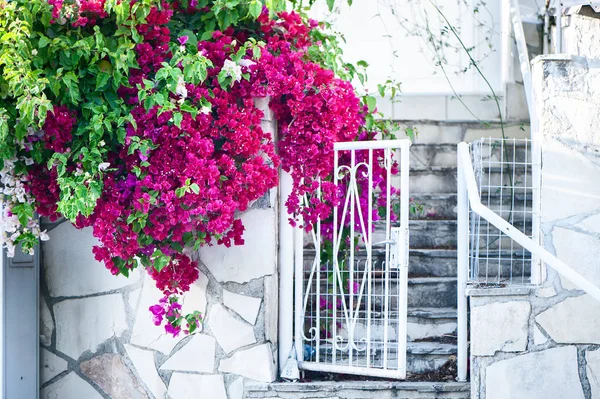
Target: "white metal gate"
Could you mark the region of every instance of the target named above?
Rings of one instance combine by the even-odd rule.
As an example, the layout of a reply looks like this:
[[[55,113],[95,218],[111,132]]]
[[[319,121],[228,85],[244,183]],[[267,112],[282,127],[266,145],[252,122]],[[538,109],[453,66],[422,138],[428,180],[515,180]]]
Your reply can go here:
[[[409,221],[409,153],[410,141],[405,140],[336,143],[334,149],[334,182],[340,191],[339,204],[334,206],[330,220],[317,223],[310,233],[295,235],[295,256],[295,346],[300,367],[306,370],[334,372],[404,379],[406,375],[406,346]]]

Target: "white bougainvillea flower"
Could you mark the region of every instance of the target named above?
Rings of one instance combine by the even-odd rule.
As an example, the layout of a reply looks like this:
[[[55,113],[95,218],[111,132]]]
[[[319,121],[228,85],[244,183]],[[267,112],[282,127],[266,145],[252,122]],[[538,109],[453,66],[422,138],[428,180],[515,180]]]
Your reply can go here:
[[[256,64],[255,62],[249,59],[242,59],[241,61],[240,59],[239,65],[243,67],[249,67]]]
[[[188,92],[185,86],[185,82],[183,78],[183,77],[180,76],[176,87],[176,94],[178,95],[183,99],[187,98],[188,94]]]
[[[110,163],[106,162],[104,162],[99,164],[98,168],[100,171],[104,171],[108,169],[110,167]]]
[[[224,63],[222,70],[228,76],[232,78],[236,82],[240,81],[242,77],[242,73],[241,66],[237,64],[231,60],[227,59]]]

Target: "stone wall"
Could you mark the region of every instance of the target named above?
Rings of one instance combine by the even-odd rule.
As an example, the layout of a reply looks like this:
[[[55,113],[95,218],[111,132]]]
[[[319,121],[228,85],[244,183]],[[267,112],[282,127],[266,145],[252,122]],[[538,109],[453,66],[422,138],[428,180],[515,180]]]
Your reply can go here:
[[[545,282],[539,287],[471,291],[471,373],[473,398],[495,399],[600,398],[600,303],[576,288],[577,287],[548,267]],[[541,223],[544,247],[596,284],[600,285],[600,66],[597,61],[575,56],[546,56],[534,60],[534,87],[540,119],[540,137],[542,148]]]
[[[200,261],[200,278],[184,297],[183,311],[200,310],[205,318],[202,331],[191,336],[180,335],[176,338],[166,335],[163,328],[154,326],[149,309],[162,295],[145,272],[137,270],[128,278],[114,276],[93,258],[91,248],[96,242],[89,229],[77,230],[68,222],[48,226],[51,240],[42,244],[42,264],[40,315],[40,382],[42,399],[79,399],[112,398],[116,399],[157,398],[188,399],[194,397],[213,399],[242,399],[245,380],[269,382],[275,380],[277,337],[277,227],[276,190],[272,190],[268,195],[255,202],[243,216],[245,246],[227,248],[216,246],[204,248],[196,255]],[[274,133],[274,122],[264,100],[260,105],[266,115],[262,128]]]

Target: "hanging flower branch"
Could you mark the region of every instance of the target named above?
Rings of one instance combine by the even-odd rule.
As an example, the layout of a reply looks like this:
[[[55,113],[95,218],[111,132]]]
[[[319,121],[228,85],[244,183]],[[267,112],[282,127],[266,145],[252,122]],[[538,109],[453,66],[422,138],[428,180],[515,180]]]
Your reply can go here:
[[[178,300],[198,277],[198,266],[190,257],[192,251],[211,244],[241,245],[244,228],[238,214],[276,185],[280,166],[294,177],[293,192],[286,204],[293,219],[302,218],[305,228],[310,229],[317,220],[325,220],[340,194],[331,181],[333,142],[372,139],[377,131],[389,135],[390,125],[376,120],[374,97],[358,97],[348,80],[356,76],[364,81],[364,73],[340,62],[336,39],[320,30],[317,23],[293,12],[275,12],[282,4],[271,0],[271,12],[259,1],[213,1],[43,0],[0,2],[0,153],[3,190],[3,242],[11,257],[17,244],[31,254],[38,239],[49,238],[40,228],[34,213],[55,220],[62,215],[80,228],[90,226],[100,243],[92,252],[114,274],[127,275],[142,264],[165,296],[151,310],[156,325],[166,324],[167,333],[194,332],[202,316],[197,312],[183,316]],[[270,106],[278,120],[280,137],[277,149],[270,134],[261,129],[262,112],[254,105],[254,98],[270,97]],[[298,199],[308,194],[311,204],[303,206]],[[323,198],[314,195],[321,180]]]

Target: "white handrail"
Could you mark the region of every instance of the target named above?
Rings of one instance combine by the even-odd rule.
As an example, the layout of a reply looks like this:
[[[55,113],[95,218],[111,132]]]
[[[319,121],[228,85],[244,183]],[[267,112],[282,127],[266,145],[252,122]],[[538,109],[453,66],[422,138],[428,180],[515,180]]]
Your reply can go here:
[[[469,145],[464,142],[458,144],[457,158],[458,162],[458,261],[457,279],[458,299],[457,309],[458,313],[458,335],[457,339],[458,349],[457,364],[459,381],[465,381],[467,372],[467,305],[465,292],[468,276],[468,269],[469,233],[468,228],[469,206],[474,213],[480,216],[523,247],[540,260],[595,299],[600,301],[600,288],[517,229],[489,208],[481,203],[470,153]]]
[[[497,214],[481,203],[471,159],[468,144],[464,142],[458,145],[459,157],[461,163],[458,167],[462,167],[467,189],[470,206],[473,211],[482,217],[533,254],[537,255],[540,259],[555,270],[564,277],[594,298],[600,301],[600,288],[548,251],[513,226]]]

